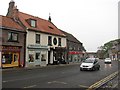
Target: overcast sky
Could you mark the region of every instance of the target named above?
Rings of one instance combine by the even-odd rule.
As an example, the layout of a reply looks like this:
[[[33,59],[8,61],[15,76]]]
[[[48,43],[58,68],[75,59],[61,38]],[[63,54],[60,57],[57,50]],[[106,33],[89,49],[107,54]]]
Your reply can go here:
[[[58,28],[63,30],[74,35],[79,41],[83,43],[83,45],[87,51],[92,51],[90,52],[97,51],[97,50],[98,47],[111,40],[117,39],[118,37],[118,1],[120,0],[14,0],[16,5],[19,10],[19,11],[33,15],[44,19],[48,19],[49,15],[50,12],[52,20],[52,21]],[[0,0],[0,15],[6,15],[8,8],[9,2],[12,0]]]

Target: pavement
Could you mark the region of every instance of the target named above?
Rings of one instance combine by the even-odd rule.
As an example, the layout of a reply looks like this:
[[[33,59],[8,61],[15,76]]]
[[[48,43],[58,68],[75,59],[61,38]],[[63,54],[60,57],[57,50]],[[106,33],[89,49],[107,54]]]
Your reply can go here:
[[[36,66],[32,67],[34,66],[28,67],[11,67],[13,68],[9,67],[11,68],[6,68],[2,69],[2,72],[12,71],[16,71],[29,70],[37,69],[48,68],[53,68],[51,67],[55,68],[54,67],[62,66],[75,65],[79,65],[81,63],[71,63],[67,64],[60,64],[54,65],[40,66]]]

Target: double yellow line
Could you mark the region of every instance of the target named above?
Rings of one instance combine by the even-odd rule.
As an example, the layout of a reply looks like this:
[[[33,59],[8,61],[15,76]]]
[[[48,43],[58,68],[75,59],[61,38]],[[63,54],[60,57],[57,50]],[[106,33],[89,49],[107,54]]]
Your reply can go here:
[[[111,74],[105,78],[97,82],[90,86],[87,90],[94,90],[98,88],[107,82],[115,77],[118,73],[118,71],[115,72]]]

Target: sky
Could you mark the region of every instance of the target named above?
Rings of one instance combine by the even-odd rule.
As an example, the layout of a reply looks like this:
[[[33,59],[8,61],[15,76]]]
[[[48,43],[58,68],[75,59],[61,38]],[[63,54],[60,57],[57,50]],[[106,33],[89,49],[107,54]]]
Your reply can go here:
[[[52,21],[58,28],[72,34],[75,37],[81,42],[82,42],[87,52],[96,52],[100,46],[104,45],[105,43],[118,38],[118,1],[120,0],[14,0],[15,2],[15,4],[19,10],[19,11],[35,16],[45,19],[48,19],[50,13]],[[0,0],[0,15],[4,15],[4,17],[7,13],[9,2],[12,0]]]

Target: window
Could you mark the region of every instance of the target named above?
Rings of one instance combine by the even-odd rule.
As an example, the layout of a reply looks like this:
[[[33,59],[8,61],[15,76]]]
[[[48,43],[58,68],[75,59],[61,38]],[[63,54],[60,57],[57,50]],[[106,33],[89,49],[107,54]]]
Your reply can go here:
[[[40,44],[40,34],[36,34],[36,43]]]
[[[34,55],[33,54],[29,54],[29,62],[34,62]]]
[[[52,37],[50,36],[48,36],[48,45],[51,46],[52,46]]]
[[[18,41],[18,33],[10,32],[8,34],[8,41]]]
[[[61,46],[61,38],[58,38],[59,44],[58,42],[58,46]]]
[[[35,56],[36,60],[38,60],[40,59],[40,53],[36,53],[36,58]]]
[[[57,39],[55,37],[53,40],[54,45],[57,45]]]
[[[51,29],[55,29],[53,27],[49,26],[47,26]]]
[[[32,27],[36,27],[36,21],[35,20],[31,20],[31,25]]]
[[[45,56],[45,54],[42,54],[41,57],[41,61],[46,61]]]

